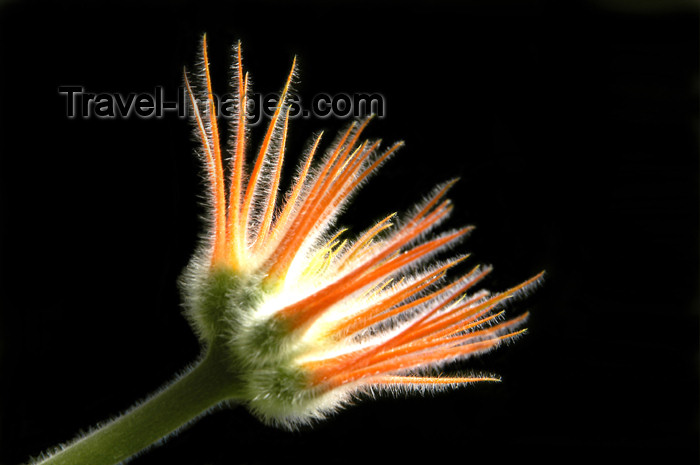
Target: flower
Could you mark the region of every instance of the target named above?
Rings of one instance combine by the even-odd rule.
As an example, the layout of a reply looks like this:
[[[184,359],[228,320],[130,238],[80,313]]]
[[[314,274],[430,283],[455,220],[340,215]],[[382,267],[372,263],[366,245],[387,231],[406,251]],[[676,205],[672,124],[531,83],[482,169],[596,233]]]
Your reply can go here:
[[[350,124],[319,158],[322,134],[314,138],[286,196],[278,196],[290,114],[289,91],[296,74],[295,59],[252,168],[245,165],[249,147],[246,113],[250,76],[243,70],[240,43],[234,49],[233,79],[237,110],[231,126],[230,159],[224,161],[208,63],[206,35],[202,44],[201,85],[193,86],[185,76],[208,182],[209,231],[183,278],[186,315],[208,350],[222,350],[237,377],[239,397],[261,420],[287,427],[317,419],[343,405],[353,395],[371,390],[434,389],[499,379],[491,375],[438,376],[438,369],[448,363],[486,352],[521,334],[526,314],[508,320],[504,318],[503,303],[539,282],[542,274],[499,294],[475,288],[492,268],[480,266],[449,282],[445,278],[448,271],[467,258],[463,255],[436,262],[435,256],[471,232],[471,226],[430,236],[453,208],[445,196],[455,180],[440,185],[405,218],[392,213],[352,240],[345,238],[346,230],[334,230],[336,219],[353,194],[403,143],[397,143],[380,152],[380,141],[360,140],[370,118]]]

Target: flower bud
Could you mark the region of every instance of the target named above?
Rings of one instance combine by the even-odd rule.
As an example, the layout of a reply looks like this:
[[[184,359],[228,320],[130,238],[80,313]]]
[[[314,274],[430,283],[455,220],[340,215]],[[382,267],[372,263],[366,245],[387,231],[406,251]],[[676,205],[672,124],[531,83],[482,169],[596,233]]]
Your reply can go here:
[[[250,410],[265,422],[289,427],[321,418],[344,404],[352,395],[372,390],[431,389],[499,379],[490,375],[437,376],[437,370],[445,364],[483,353],[522,333],[521,326],[527,315],[505,320],[502,308],[505,302],[535,285],[542,274],[504,292],[493,294],[476,286],[492,269],[479,266],[452,280],[445,279],[449,271],[467,258],[460,256],[436,262],[435,256],[463,238],[473,228],[469,227],[429,236],[453,209],[445,196],[454,180],[438,186],[415,210],[400,220],[392,213],[353,239],[345,238],[345,231],[333,232],[336,217],[361,185],[401,146],[401,142],[381,151],[379,141],[361,141],[361,135],[370,118],[352,123],[319,158],[320,135],[312,141],[288,195],[277,199],[289,119],[288,93],[297,69],[294,63],[252,168],[244,177],[247,142],[245,107],[249,90],[247,73],[243,72],[240,43],[235,51],[234,90],[240,108],[235,117],[230,166],[224,166],[211,87],[205,37],[202,49],[203,81],[195,90],[186,79],[209,182],[209,234],[182,278],[186,315],[201,341],[210,350],[222,350],[240,382],[237,391]]]

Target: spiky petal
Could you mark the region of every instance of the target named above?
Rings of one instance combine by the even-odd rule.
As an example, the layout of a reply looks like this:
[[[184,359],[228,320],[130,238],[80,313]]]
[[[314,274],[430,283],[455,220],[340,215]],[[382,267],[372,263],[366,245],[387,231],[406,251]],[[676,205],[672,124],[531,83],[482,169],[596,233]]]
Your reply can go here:
[[[471,226],[430,236],[453,208],[445,196],[455,180],[439,186],[410,216],[397,222],[395,213],[387,216],[352,241],[344,238],[345,229],[334,233],[335,222],[344,205],[363,184],[403,143],[397,143],[381,152],[380,141],[362,141],[362,134],[371,118],[349,124],[321,158],[318,154],[322,135],[315,136],[287,196],[278,195],[289,122],[288,96],[296,73],[295,59],[250,172],[245,157],[248,152],[246,104],[248,93],[248,73],[243,70],[240,42],[234,50],[233,84],[239,105],[232,121],[233,140],[228,163],[223,160],[205,37],[202,43],[202,81],[196,89],[186,81],[207,173],[211,211],[209,239],[186,273],[188,315],[205,344],[226,346],[234,370],[240,374],[249,408],[267,421],[288,425],[318,417],[338,407],[351,394],[371,388],[432,388],[498,380],[492,375],[434,376],[432,370],[449,362],[483,353],[522,333],[527,314],[504,321],[503,303],[537,284],[542,273],[502,293],[493,294],[475,287],[492,269],[479,266],[449,283],[444,279],[447,272],[467,257],[438,262],[433,258],[471,231]],[[224,167],[230,167],[227,183]]]

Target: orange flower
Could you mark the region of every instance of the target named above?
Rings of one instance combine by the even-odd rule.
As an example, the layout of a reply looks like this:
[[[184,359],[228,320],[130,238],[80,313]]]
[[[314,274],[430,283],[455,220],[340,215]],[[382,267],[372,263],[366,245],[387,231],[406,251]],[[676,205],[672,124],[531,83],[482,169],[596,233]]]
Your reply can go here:
[[[278,197],[289,119],[288,93],[297,68],[294,62],[252,168],[246,167],[246,153],[249,148],[245,107],[249,95],[248,74],[243,71],[240,43],[235,49],[234,84],[238,112],[233,119],[230,161],[223,157],[204,36],[202,47],[202,84],[196,89],[186,80],[207,171],[210,205],[210,235],[186,272],[184,280],[187,315],[203,342],[209,347],[222,348],[240,379],[240,398],[265,421],[288,426],[320,417],[342,405],[351,395],[372,389],[431,388],[497,380],[493,375],[436,376],[437,369],[447,363],[483,353],[522,333],[526,314],[506,321],[502,304],[540,281],[541,274],[500,294],[475,289],[492,268],[478,266],[449,283],[444,279],[448,271],[467,257],[461,256],[437,262],[433,257],[462,238],[473,228],[469,227],[428,236],[447,217],[453,207],[444,197],[455,180],[441,185],[409,215],[400,220],[392,213],[353,240],[344,238],[345,230],[334,231],[335,220],[352,195],[403,144],[397,143],[380,152],[380,141],[360,140],[370,118],[351,124],[319,158],[321,134],[313,140],[289,193]]]

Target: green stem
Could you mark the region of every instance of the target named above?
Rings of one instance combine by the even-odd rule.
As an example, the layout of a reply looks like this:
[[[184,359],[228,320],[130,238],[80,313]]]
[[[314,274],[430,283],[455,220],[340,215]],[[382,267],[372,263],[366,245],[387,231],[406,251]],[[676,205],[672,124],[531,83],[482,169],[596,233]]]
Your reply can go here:
[[[235,398],[236,377],[227,370],[229,366],[224,355],[218,350],[209,350],[206,356],[190,371],[141,404],[128,411],[118,418],[70,444],[55,454],[38,463],[37,465],[110,465],[121,462],[175,431],[223,401]]]

